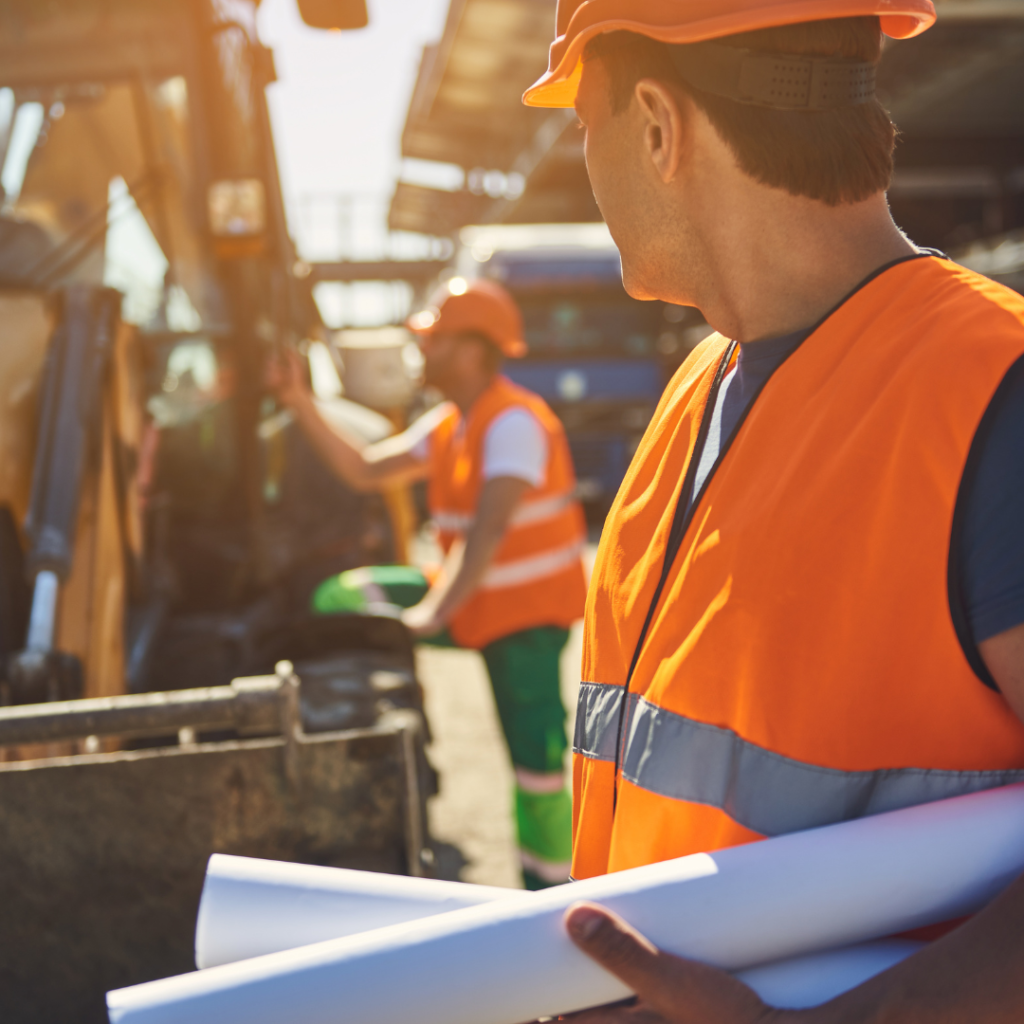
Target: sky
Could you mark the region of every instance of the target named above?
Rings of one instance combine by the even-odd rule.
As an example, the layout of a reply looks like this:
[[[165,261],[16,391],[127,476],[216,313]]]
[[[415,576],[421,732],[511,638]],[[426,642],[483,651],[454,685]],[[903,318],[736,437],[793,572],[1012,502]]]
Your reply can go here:
[[[376,207],[385,209],[401,167],[400,137],[423,46],[440,38],[450,0],[368,0],[370,26],[365,29],[342,33],[313,30],[302,23],[294,0],[263,0],[259,12],[259,30],[263,42],[274,50],[279,81],[269,87],[268,95],[284,191],[293,215],[293,233],[309,243],[309,225],[294,224],[299,199],[304,196],[350,193],[378,196]],[[331,204],[319,199],[320,221],[334,222],[325,209]],[[322,236],[312,242],[330,248],[330,239]]]

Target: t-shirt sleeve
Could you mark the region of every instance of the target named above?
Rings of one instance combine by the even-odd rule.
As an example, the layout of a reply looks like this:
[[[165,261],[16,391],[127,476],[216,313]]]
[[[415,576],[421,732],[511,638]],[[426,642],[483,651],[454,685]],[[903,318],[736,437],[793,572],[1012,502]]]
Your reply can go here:
[[[512,407],[496,417],[489,427],[484,442],[483,475],[485,480],[501,477],[511,477],[525,481],[535,488],[541,486],[546,479],[548,456],[548,441],[546,433],[537,419],[528,409],[521,407]]]
[[[984,419],[972,451],[973,473],[965,483],[962,529],[960,540],[961,585],[969,625],[975,644],[1024,623],[1024,359],[1011,369]]]

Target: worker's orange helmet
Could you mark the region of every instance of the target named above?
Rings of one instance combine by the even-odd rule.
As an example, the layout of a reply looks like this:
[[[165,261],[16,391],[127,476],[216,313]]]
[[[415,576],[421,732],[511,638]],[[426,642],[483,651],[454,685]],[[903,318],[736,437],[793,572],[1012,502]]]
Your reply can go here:
[[[922,33],[937,20],[932,0],[557,0],[556,38],[550,48],[549,69],[524,95],[526,105],[542,107],[573,107],[582,70],[581,57],[588,42],[599,34],[625,30],[671,44],[689,44],[771,27],[836,18],[879,16],[884,34],[901,40]]]
[[[409,318],[405,325],[416,334],[475,332],[484,335],[507,357],[517,358],[525,355],[527,347],[523,337],[523,321],[519,308],[510,294],[500,284],[484,279],[468,280],[455,276],[433,295],[427,308]]]

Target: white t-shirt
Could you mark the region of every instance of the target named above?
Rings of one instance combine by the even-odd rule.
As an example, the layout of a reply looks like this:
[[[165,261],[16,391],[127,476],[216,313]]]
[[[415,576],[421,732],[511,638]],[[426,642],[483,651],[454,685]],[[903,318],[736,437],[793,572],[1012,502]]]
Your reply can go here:
[[[535,488],[545,483],[548,458],[548,441],[546,433],[537,418],[526,407],[514,406],[503,412],[492,421],[485,436],[483,459],[483,479],[488,480],[500,477],[511,477],[525,481]],[[426,461],[429,457],[430,436],[451,409],[446,403],[427,413],[408,428],[405,437],[415,440],[410,452],[419,460]]]

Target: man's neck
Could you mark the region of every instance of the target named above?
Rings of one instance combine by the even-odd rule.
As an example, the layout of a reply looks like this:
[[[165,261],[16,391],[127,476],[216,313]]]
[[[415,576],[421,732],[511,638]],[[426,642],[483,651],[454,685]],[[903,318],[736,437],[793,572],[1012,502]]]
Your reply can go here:
[[[469,379],[453,382],[446,386],[444,390],[446,399],[453,402],[457,406],[464,417],[468,415],[471,408],[492,383],[495,377],[479,377],[475,376]]]
[[[874,272],[894,261],[914,255],[918,251],[891,221],[884,195],[859,203],[832,207],[761,186],[746,191],[724,217],[709,222],[702,234],[709,272],[703,279],[709,283],[698,304],[710,324],[724,335],[747,343],[772,338],[815,325]]]

